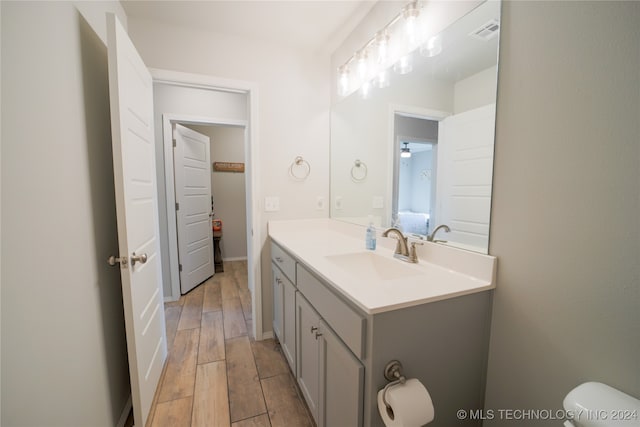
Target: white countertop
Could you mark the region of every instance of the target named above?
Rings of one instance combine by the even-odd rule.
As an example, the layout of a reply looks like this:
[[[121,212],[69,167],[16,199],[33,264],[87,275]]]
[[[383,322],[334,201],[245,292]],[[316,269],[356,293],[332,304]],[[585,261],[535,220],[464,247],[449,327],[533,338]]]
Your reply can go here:
[[[377,251],[365,251],[365,227],[330,219],[314,219],[308,220],[271,221],[267,224],[270,238],[307,266],[310,270],[333,286],[335,290],[369,315],[484,291],[495,288],[495,273],[497,262],[495,257],[427,242],[418,247],[419,264],[412,264],[393,258],[396,239],[381,237],[378,229]],[[369,259],[372,263],[368,269]]]

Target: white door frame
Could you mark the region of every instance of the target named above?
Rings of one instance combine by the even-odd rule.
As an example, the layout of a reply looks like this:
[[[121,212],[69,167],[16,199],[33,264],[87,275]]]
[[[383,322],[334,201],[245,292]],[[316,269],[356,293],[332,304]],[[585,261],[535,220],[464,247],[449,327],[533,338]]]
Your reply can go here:
[[[163,135],[168,228],[170,266],[172,299],[177,300],[180,295],[180,283],[179,276],[173,164],[173,147],[171,125],[173,121],[190,124],[212,124],[245,127],[245,157],[247,225],[247,250],[248,284],[252,297],[253,335],[258,340],[263,340],[261,266],[260,260],[261,236],[261,219],[259,205],[260,196],[258,152],[258,89],[256,83],[224,79],[210,76],[155,69],[150,69],[154,83],[193,88],[246,94],[248,102],[248,120],[238,120],[203,117],[168,113],[163,115]]]

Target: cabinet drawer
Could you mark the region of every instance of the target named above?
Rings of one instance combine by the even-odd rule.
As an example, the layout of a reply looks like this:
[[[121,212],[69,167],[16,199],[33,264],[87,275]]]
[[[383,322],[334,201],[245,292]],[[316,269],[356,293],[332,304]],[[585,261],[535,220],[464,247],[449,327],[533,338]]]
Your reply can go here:
[[[287,277],[294,285],[296,283],[295,268],[295,260],[276,244],[272,242],[271,245],[271,256],[273,261]]]
[[[320,281],[303,267],[299,263],[297,266],[297,285],[299,290],[350,349],[358,358],[363,359],[364,357],[365,318],[356,312],[345,302],[327,288],[327,286]]]

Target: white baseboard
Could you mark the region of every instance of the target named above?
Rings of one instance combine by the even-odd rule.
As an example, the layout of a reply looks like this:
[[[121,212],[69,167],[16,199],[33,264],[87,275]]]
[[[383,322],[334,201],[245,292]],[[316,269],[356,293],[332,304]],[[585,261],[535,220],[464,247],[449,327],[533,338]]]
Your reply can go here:
[[[171,296],[164,296],[164,301],[165,303],[170,302],[174,302],[178,300],[179,299],[179,295],[178,298],[174,298],[174,297],[170,295]]]
[[[243,257],[237,257],[223,258],[223,262],[232,261],[246,261],[247,259],[247,257],[245,256]]]
[[[261,340],[264,340],[274,338],[274,334],[273,331],[268,331],[270,332],[263,332]]]
[[[130,412],[132,408],[132,399],[131,395],[130,395],[126,403],[123,411],[117,424],[117,427],[123,427],[125,424],[128,418]]]

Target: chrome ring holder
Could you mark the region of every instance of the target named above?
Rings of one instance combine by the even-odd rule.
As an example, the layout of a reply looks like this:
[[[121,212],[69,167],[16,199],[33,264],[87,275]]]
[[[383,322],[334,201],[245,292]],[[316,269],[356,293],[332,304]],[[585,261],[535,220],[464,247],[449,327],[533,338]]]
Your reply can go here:
[[[384,370],[384,377],[390,382],[384,387],[383,392],[383,402],[385,405],[387,413],[392,420],[394,419],[394,414],[392,409],[387,400],[386,396],[389,389],[391,387],[398,384],[403,384],[407,381],[402,372],[402,366],[400,362],[396,360],[391,360],[393,361],[388,362]]]
[[[297,181],[303,181],[310,175],[311,167],[308,161],[304,160],[302,156],[297,156],[294,160],[289,169],[289,173],[290,177]],[[303,170],[297,173],[295,172],[299,167]]]
[[[368,171],[367,167],[365,163],[358,159],[356,159],[353,166],[352,167],[350,172],[352,181],[357,182],[362,182],[366,179]],[[357,173],[358,170],[362,170],[362,171],[358,177]]]

